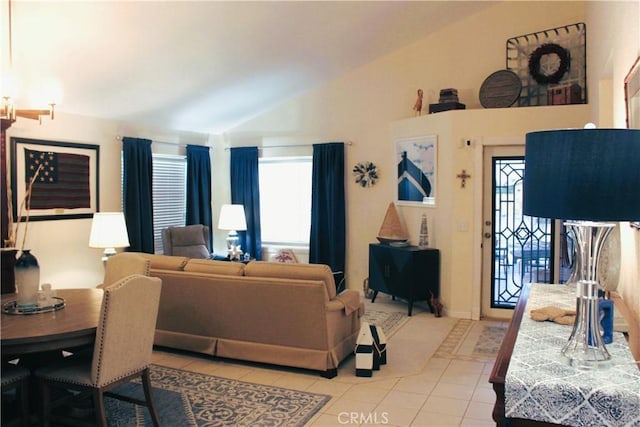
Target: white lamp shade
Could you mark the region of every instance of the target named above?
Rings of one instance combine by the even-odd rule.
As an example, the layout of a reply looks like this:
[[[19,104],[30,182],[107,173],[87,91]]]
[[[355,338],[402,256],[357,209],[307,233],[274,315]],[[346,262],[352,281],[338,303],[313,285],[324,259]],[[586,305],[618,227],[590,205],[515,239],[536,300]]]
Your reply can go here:
[[[243,231],[247,229],[245,213],[243,205],[231,204],[226,204],[221,207],[218,228],[222,230],[237,231]]]
[[[130,246],[124,216],[122,212],[102,212],[94,214],[92,224],[89,243],[89,246],[93,248],[118,248]]]

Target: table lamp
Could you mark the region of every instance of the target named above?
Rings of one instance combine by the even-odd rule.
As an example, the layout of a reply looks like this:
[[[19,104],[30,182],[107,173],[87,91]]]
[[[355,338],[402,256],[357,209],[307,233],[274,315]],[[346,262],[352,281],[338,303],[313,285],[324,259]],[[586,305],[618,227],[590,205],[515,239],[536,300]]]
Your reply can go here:
[[[108,260],[108,258],[116,253],[115,248],[121,248],[130,246],[125,220],[122,212],[101,212],[94,214],[92,224],[90,235],[89,246],[93,248],[104,248],[104,252],[102,260],[105,264]]]
[[[229,231],[226,241],[230,260],[237,259],[242,252],[240,250],[240,246],[238,245],[239,239],[237,231],[243,231],[247,229],[245,213],[243,205],[235,204],[224,204],[221,208],[218,226],[219,229]]]
[[[533,132],[526,135],[525,164],[523,191],[523,211],[525,215],[564,220],[575,236],[580,260],[576,289],[576,320],[569,338],[562,350],[570,365],[582,369],[606,368],[611,357],[604,345],[600,332],[598,303],[599,299],[598,266],[599,256],[605,240],[618,221],[637,221],[640,216],[640,130],[624,129],[574,129]]]

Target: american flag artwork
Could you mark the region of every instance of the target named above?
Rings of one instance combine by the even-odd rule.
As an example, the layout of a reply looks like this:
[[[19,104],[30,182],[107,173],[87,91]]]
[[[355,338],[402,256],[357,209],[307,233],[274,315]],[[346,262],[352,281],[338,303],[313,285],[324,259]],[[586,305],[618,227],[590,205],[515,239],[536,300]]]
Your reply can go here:
[[[27,186],[40,166],[43,165],[34,182],[30,200],[30,209],[60,209],[91,208],[90,181],[90,156],[68,153],[59,153],[48,151],[38,151],[25,148],[25,174],[24,179]]]

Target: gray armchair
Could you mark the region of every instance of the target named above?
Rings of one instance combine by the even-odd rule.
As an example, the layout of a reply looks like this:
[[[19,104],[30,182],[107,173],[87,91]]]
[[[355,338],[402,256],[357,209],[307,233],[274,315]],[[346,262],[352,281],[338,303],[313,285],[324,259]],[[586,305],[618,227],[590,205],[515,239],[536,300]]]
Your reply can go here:
[[[162,231],[163,245],[163,251],[165,255],[185,256],[191,258],[198,258],[207,259],[211,257],[211,250],[209,240],[209,227],[201,224],[179,227],[170,227],[166,228]]]

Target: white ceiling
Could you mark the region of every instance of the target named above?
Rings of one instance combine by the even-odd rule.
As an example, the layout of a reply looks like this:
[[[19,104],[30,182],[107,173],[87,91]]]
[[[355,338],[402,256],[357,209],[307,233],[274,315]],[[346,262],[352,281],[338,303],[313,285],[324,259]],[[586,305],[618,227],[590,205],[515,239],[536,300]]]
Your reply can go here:
[[[12,25],[13,71],[21,83],[16,98],[22,108],[40,106],[28,105],[28,89],[44,94],[42,83],[59,87],[57,111],[134,122],[154,127],[212,133],[221,133],[296,95],[318,86],[348,71],[409,44],[433,31],[491,4],[484,1],[291,1],[226,2],[218,1],[34,1],[12,0]],[[3,74],[8,61],[6,29],[7,1],[2,0],[3,16],[2,36]]]

